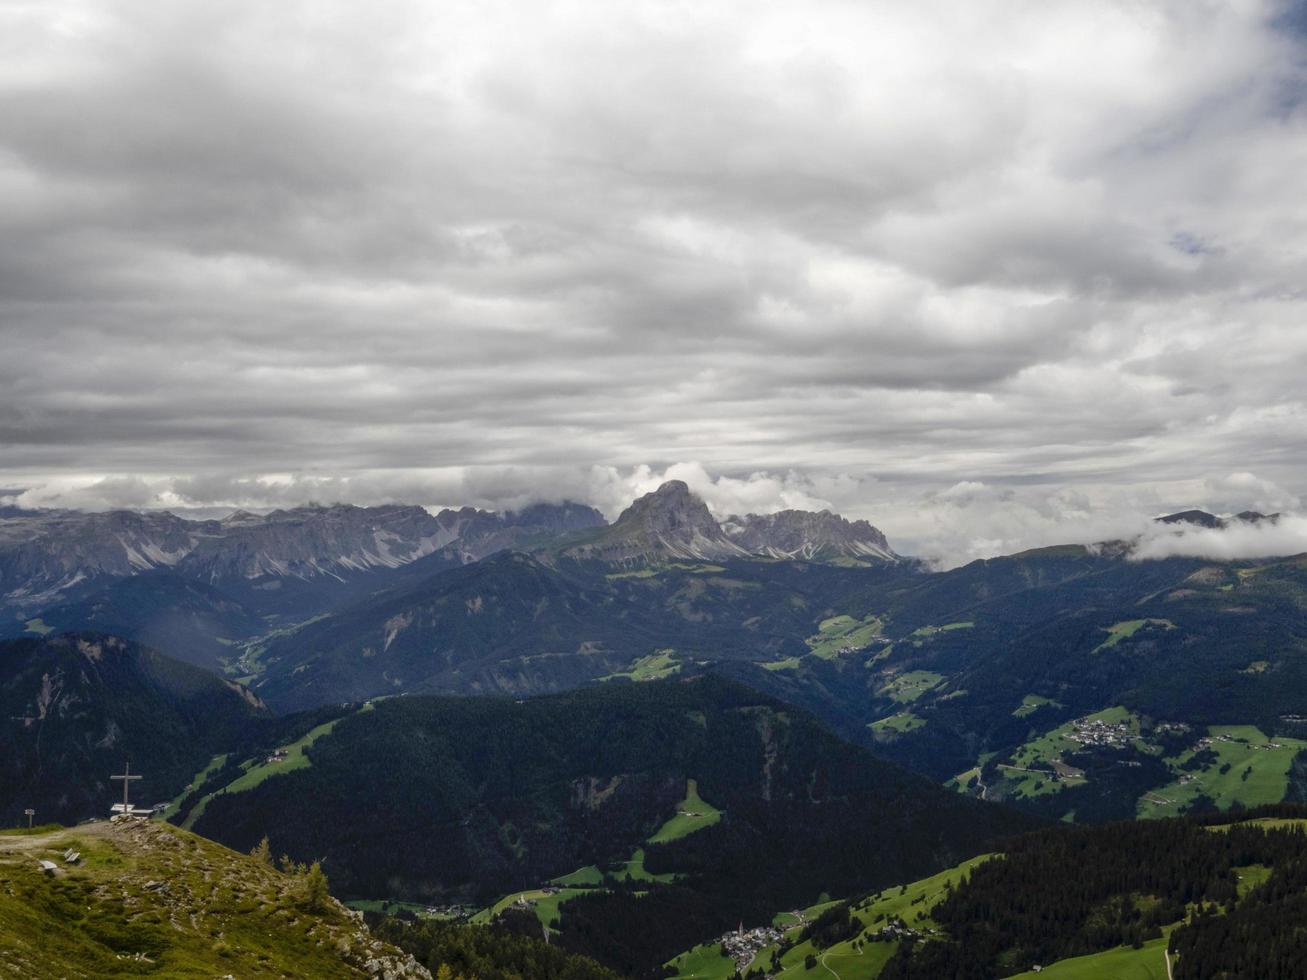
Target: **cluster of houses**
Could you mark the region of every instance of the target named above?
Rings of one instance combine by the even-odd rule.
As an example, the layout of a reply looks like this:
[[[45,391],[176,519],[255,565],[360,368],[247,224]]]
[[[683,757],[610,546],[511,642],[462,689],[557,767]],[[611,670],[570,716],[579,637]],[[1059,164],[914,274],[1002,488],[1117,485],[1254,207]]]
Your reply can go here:
[[[518,908],[525,909],[533,907],[537,902],[537,897],[530,896],[526,893],[522,893],[516,898],[512,904]],[[552,884],[544,884],[537,890],[545,896],[555,895],[562,891],[562,887]]]
[[[1098,719],[1084,719],[1073,721],[1073,731],[1066,735],[1067,739],[1084,745],[1117,748],[1125,747],[1128,743],[1140,737],[1133,731],[1128,723],[1122,722],[1110,724]]]
[[[884,941],[890,941],[902,939],[918,940],[923,938],[925,934],[908,926],[901,918],[891,917],[875,934],[875,938]],[[931,929],[930,933],[934,934],[937,930]]]
[[[1052,758],[1050,764],[1057,777],[1063,781],[1070,781],[1085,779],[1085,774],[1084,770],[1070,765],[1064,762],[1059,758]]]
[[[745,931],[742,922],[739,928],[720,937],[719,942],[726,954],[734,959],[740,972],[746,969],[761,950],[780,942],[784,937],[784,931],[773,927],[760,927]]]
[[[265,763],[272,764],[285,762],[288,757],[288,750],[285,748],[279,748],[265,758]]]
[[[1157,734],[1164,734],[1174,732],[1183,734],[1191,730],[1189,725],[1185,723],[1171,722],[1160,722],[1155,725],[1154,730]]]
[[[837,656],[845,656],[860,653],[875,648],[884,648],[892,642],[887,638],[883,637],[872,637],[864,645],[843,645],[836,650]]]
[[[1198,752],[1210,747],[1215,741],[1228,742],[1240,741],[1225,733],[1221,733],[1213,736],[1199,738],[1194,744],[1193,751]],[[1283,743],[1275,740],[1271,740],[1263,744],[1247,743],[1250,748],[1268,750],[1283,748]]]
[[[460,920],[469,918],[476,910],[460,904],[450,904],[448,905],[429,905],[424,910],[424,914],[429,917],[448,920]]]

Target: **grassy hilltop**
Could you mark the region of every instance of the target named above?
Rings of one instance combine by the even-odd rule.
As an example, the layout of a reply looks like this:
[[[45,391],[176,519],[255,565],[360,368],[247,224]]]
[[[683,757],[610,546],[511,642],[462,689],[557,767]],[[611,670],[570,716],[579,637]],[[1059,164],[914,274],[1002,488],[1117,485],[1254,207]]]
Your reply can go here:
[[[29,977],[104,978],[145,976],[211,979],[216,976],[343,978],[362,977],[429,978],[430,974],[397,949],[373,938],[357,918],[332,898],[314,894],[305,875],[281,873],[266,863],[165,824],[138,820],[93,823],[74,828],[0,833],[0,976]],[[74,864],[64,858],[70,849],[81,854]],[[41,860],[56,865],[53,871],[42,870]]]

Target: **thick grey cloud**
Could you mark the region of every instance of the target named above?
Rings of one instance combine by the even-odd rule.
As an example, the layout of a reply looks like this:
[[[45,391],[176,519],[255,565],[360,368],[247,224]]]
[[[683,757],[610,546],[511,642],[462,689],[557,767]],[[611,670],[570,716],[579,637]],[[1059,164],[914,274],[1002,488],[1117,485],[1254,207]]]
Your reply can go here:
[[[1225,560],[1295,555],[1307,552],[1307,520],[1300,516],[1288,516],[1274,523],[1238,524],[1222,529],[1188,528],[1179,531],[1154,528],[1139,540],[1131,552],[1138,561],[1176,556],[1211,558]]]
[[[535,496],[579,495],[608,509],[667,472],[689,473],[718,510],[826,504],[878,520],[895,539],[953,559],[1130,525],[1171,506],[1249,507],[1266,486],[1295,507],[1307,478],[1307,410],[1301,390],[1307,262],[1307,72],[1300,15],[1278,4],[1197,2],[841,3],[522,3],[169,2],[0,2],[0,483],[28,488],[21,501],[86,506],[273,506],[315,498],[513,505]]]

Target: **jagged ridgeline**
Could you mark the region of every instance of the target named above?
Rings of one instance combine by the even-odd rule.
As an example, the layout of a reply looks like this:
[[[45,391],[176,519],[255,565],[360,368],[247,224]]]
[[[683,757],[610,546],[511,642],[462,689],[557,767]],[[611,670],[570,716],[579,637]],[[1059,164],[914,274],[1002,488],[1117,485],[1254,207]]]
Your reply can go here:
[[[734,516],[718,522],[684,483],[673,481],[634,502],[610,527],[595,509],[573,503],[539,504],[502,515],[466,508],[431,514],[418,507],[309,506],[259,515],[237,512],[220,521],[190,521],[167,514],[18,511],[0,515],[0,635],[88,629],[140,640],[170,655],[258,685],[269,702],[283,711],[394,691],[542,693],[628,669],[633,662],[669,645],[692,659],[718,649],[736,655],[802,652],[813,604],[823,608],[871,569],[906,568],[879,529],[823,511]],[[487,575],[473,565],[506,550],[534,556],[532,566],[493,560]],[[821,567],[825,575],[785,574],[807,566]]]
[[[621,970],[645,969],[675,954],[687,936],[701,936],[778,907],[926,873],[984,848],[993,837],[1022,828],[1025,818],[950,793],[835,738],[805,714],[713,676],[609,686],[520,702],[505,699],[395,698],[360,707],[338,720],[312,741],[306,766],[258,780],[244,778],[204,799],[194,829],[243,850],[268,834],[275,852],[322,860],[341,896],[489,903],[500,895],[581,870],[588,889],[560,907],[562,937]],[[658,833],[686,804],[688,782],[721,819],[685,834]],[[659,923],[643,931],[630,928],[633,914]]]
[[[0,634],[60,630],[93,630],[139,639],[177,658],[207,667],[236,666],[247,642],[407,581],[471,562],[505,548],[533,546],[604,522],[598,512],[578,504],[531,506],[519,512],[495,514],[468,508],[431,514],[417,506],[308,506],[261,515],[237,512],[220,521],[191,521],[166,513],[42,511],[12,510],[0,516]]]
[[[254,695],[239,685],[126,640],[90,634],[67,634],[51,638],[0,641],[0,821],[12,828],[27,808],[35,809],[37,821],[73,822],[92,815],[106,815],[116,789],[109,777],[128,761],[147,771],[148,782],[133,788],[136,804],[162,802],[178,792],[215,753],[234,750],[258,732],[273,725],[270,713]]]

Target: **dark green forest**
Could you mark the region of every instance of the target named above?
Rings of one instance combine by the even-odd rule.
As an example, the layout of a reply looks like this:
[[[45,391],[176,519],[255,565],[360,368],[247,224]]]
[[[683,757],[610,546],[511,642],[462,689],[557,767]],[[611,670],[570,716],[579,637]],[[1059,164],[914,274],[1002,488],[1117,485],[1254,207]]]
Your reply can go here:
[[[276,727],[272,715],[242,689],[198,668],[171,659],[136,643],[102,635],[72,633],[51,638],[0,641],[0,743],[0,824],[13,827],[27,806],[37,810],[36,820],[72,823],[91,815],[108,816],[110,804],[122,789],[108,778],[129,763],[146,778],[133,786],[134,803],[148,805],[167,800],[182,790],[213,755],[248,745]]]
[[[370,915],[369,924],[376,938],[392,943],[410,953],[436,977],[449,976],[480,980],[616,980],[620,976],[592,959],[565,951],[547,943],[537,935],[524,935],[506,922],[487,927],[470,926],[432,920],[415,921],[392,917]]]
[[[806,715],[718,677],[704,676],[634,685],[609,685],[520,703],[505,699],[394,698],[348,715],[309,748],[311,766],[269,779],[250,791],[213,796],[195,829],[243,851],[268,834],[273,850],[305,861],[321,859],[340,895],[482,902],[590,864],[616,866],[643,845],[648,872],[681,876],[671,885],[640,882],[641,899],[622,888],[569,901],[560,922],[563,944],[598,956],[629,971],[646,971],[722,924],[770,914],[777,907],[808,904],[825,890],[838,895],[921,876],[983,850],[995,838],[1031,826],[1029,819],[1013,811],[969,801],[841,741]],[[720,823],[666,844],[643,843],[676,809],[689,777],[724,816]],[[633,916],[646,919],[641,929],[630,928]]]
[[[903,945],[882,972],[882,980],[922,980],[947,976],[961,980],[990,980],[1063,959],[1159,938],[1163,927],[1191,919],[1175,928],[1169,947],[1180,954],[1174,976],[1202,980],[1260,977],[1292,978],[1307,974],[1307,931],[1302,928],[1303,895],[1307,882],[1307,838],[1301,824],[1216,823],[1227,816],[1110,824],[1084,828],[1053,828],[1016,838],[1002,846],[1002,858],[982,864],[931,913],[949,938]],[[1270,869],[1268,880],[1241,895],[1239,874],[1260,865]],[[1307,818],[1307,808],[1282,806],[1254,811],[1247,816]]]

